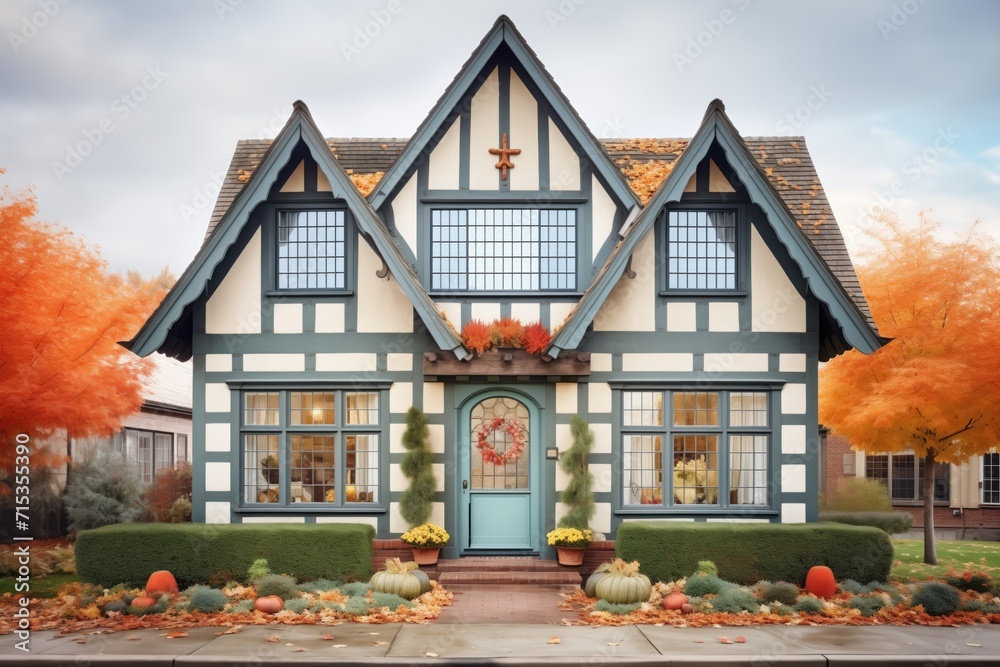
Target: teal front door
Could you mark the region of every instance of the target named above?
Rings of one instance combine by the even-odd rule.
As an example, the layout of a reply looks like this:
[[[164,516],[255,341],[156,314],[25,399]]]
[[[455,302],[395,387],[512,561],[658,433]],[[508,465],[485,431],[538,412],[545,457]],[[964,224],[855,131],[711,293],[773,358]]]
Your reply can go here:
[[[463,536],[460,540],[465,551],[538,551],[538,499],[533,490],[537,485],[538,469],[535,436],[539,429],[538,409],[529,397],[512,392],[495,391],[476,395],[466,401],[459,413],[461,440],[460,468],[463,472],[462,489],[462,510]]]

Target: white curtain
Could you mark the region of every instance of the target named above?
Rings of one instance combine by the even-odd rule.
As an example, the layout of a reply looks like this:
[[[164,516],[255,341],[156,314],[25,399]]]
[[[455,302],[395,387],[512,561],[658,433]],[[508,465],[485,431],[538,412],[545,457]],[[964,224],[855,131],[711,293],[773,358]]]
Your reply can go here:
[[[735,435],[730,437],[730,449],[731,489],[735,491],[735,502],[739,504],[749,504],[762,505],[767,503],[767,436],[759,435]]]

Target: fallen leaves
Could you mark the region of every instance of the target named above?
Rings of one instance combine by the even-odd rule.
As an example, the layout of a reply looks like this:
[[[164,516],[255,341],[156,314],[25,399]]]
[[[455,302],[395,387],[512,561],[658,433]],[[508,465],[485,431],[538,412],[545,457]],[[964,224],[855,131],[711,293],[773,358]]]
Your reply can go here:
[[[187,632],[181,631],[172,631],[163,635],[168,639],[172,639],[186,637],[190,635]]]
[[[557,636],[552,636],[547,642],[547,644],[561,644],[561,639]]]

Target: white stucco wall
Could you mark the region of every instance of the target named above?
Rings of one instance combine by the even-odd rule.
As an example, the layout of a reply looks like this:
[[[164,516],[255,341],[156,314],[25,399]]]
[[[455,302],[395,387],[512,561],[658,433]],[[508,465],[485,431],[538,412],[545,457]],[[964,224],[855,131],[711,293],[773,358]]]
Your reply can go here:
[[[259,228],[254,234],[206,304],[206,333],[214,334],[239,333],[260,333],[261,327],[261,232]]]

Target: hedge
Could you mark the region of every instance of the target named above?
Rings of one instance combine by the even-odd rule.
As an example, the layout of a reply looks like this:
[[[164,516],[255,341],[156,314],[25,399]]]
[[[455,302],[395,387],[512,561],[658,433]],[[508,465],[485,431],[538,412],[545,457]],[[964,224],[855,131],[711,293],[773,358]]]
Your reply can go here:
[[[811,524],[757,524],[636,521],[623,523],[618,527],[615,539],[615,555],[628,561],[639,560],[641,571],[655,581],[671,581],[688,576],[696,570],[698,561],[709,560],[717,564],[720,578],[744,585],[750,585],[762,580],[803,583],[808,570],[813,565],[828,565],[838,579],[852,579],[863,582],[888,580],[894,549],[889,536],[880,529],[829,523]]]
[[[132,586],[142,586],[153,571],[164,569],[171,571],[182,586],[209,582],[211,578],[245,579],[247,569],[256,558],[266,558],[272,572],[288,574],[302,580],[322,578],[345,580],[367,580],[371,573],[373,527],[365,524],[193,524],[127,523],[78,532],[75,549],[77,572],[84,581],[107,586],[123,583]]]
[[[819,514],[820,521],[862,526],[870,526],[878,528],[891,535],[908,532],[912,527],[913,517],[909,512],[858,512],[824,511]]]

